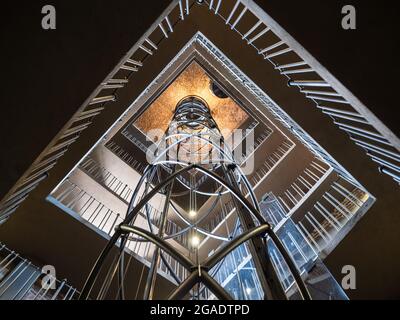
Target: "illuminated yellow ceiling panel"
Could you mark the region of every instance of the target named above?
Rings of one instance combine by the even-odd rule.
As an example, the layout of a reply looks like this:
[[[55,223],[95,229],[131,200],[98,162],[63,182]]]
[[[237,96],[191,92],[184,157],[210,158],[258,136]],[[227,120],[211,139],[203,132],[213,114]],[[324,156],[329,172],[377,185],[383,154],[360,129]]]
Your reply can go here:
[[[193,61],[167,88],[147,109],[135,122],[135,126],[145,133],[151,130],[158,129],[165,131],[170,123],[176,107],[179,101],[188,96],[198,96],[206,101],[211,111],[213,117],[217,123],[220,130],[227,134],[240,127],[248,118],[247,114],[234,100],[229,97],[225,98],[220,98],[215,95],[210,88],[213,81],[202,67],[198,63]]]

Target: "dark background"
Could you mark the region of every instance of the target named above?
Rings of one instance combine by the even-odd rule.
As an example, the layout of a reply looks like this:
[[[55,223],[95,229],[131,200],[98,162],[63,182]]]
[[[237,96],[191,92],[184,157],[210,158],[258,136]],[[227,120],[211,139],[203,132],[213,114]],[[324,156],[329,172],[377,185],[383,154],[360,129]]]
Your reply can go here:
[[[0,199],[5,194],[90,94],[113,68],[120,59],[149,27],[170,2],[165,0],[149,0],[145,1],[125,0],[104,1],[100,0],[29,0],[23,1],[2,1],[0,11],[1,69],[0,122]],[[395,45],[398,41],[398,21],[395,3],[387,1],[373,1],[305,0],[301,1],[287,0],[255,0],[260,5],[347,87],[396,133],[400,131],[397,99],[399,66]],[[41,28],[41,7],[46,4],[53,4],[57,10],[57,31],[46,31]],[[346,31],[341,28],[341,8],[346,4],[353,4],[357,9],[357,31]],[[378,230],[388,233],[396,230],[395,224],[388,217]],[[399,243],[383,241],[377,241],[371,251],[382,246],[392,248]],[[390,253],[396,250],[385,250]]]
[[[1,1],[0,26],[1,51],[0,140],[1,144],[0,171],[0,198],[4,195],[89,95],[170,2],[165,0],[149,1],[116,0],[112,1],[94,0],[77,1],[73,0],[31,0],[27,1]],[[259,4],[374,112],[386,125],[399,135],[399,115],[397,103],[398,59],[395,47],[398,41],[398,20],[395,1],[373,1],[305,0],[301,1],[283,0],[256,0]],[[357,30],[344,31],[341,27],[341,8],[346,4],[353,4],[357,9]],[[55,5],[57,12],[57,30],[46,31],[41,28],[41,8],[46,4]]]

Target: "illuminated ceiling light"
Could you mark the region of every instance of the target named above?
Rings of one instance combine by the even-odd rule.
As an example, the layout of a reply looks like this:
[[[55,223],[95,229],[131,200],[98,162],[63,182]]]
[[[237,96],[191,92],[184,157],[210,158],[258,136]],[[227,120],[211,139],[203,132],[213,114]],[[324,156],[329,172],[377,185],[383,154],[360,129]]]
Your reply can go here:
[[[197,216],[197,212],[193,210],[190,210],[189,212],[189,216],[192,218],[196,217]]]
[[[199,246],[200,242],[200,240],[198,236],[193,236],[191,240],[192,246],[197,248]]]
[[[249,296],[251,294],[252,290],[251,288],[246,288],[246,292]]]

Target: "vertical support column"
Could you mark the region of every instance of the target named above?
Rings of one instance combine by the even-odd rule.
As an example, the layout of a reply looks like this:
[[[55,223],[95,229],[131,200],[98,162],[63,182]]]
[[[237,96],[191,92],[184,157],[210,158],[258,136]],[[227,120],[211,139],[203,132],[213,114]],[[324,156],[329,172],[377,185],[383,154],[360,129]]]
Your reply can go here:
[[[158,267],[160,260],[161,253],[160,248],[156,247],[153,257],[147,279],[143,299],[146,300],[153,299]],[[164,234],[166,226],[170,199],[171,198],[174,182],[172,182],[167,189],[165,201],[163,211],[161,215],[161,224],[159,228],[158,236],[162,238]],[[172,175],[175,171],[175,168],[172,173]]]

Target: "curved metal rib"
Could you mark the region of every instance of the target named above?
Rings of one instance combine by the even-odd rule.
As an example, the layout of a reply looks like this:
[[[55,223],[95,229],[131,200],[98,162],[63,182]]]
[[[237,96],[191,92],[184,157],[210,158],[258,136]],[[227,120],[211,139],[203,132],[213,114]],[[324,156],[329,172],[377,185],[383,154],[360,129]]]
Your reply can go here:
[[[101,268],[110,252],[121,235],[121,231],[118,226],[115,232],[101,253],[96,262],[90,273],[86,282],[82,290],[80,297],[81,300],[88,299],[90,293],[97,278]],[[193,168],[193,165],[184,168],[176,172],[164,181],[149,192],[138,204],[131,212],[130,211],[122,224],[129,224],[138,213],[143,206],[156,194],[164,187],[173,181],[178,175],[188,171]]]
[[[211,256],[205,260],[204,265],[209,269],[213,268],[217,263],[227,255],[232,252],[238,247],[242,244],[251,239],[264,233],[265,234],[271,228],[269,224],[264,224],[249,230],[245,232],[228,243],[215,253]]]
[[[156,235],[146,230],[133,226],[125,225],[121,225],[120,230],[125,233],[134,233],[146,239],[154,244],[161,249],[165,251],[181,264],[184,267],[188,270],[192,269],[194,265],[192,261],[178,251],[171,245],[167,242]]]

